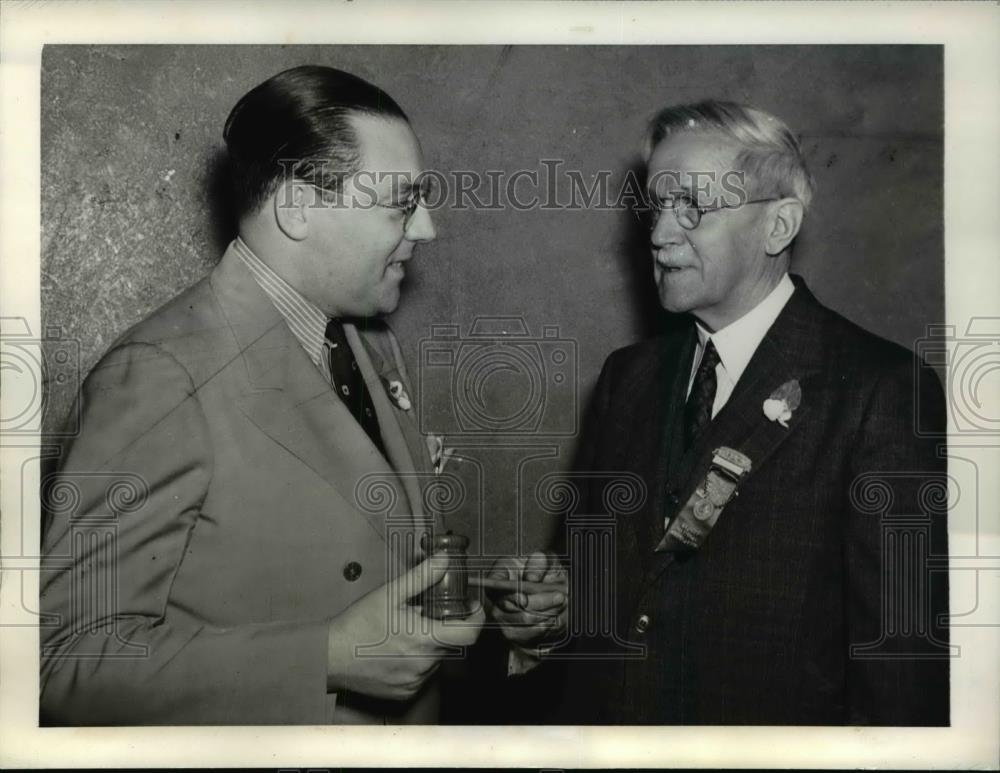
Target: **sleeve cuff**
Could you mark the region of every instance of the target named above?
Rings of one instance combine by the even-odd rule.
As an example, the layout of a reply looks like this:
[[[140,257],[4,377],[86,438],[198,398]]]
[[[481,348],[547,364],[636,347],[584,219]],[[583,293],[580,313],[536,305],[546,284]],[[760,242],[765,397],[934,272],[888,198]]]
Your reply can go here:
[[[509,652],[507,673],[508,677],[513,676],[518,676],[526,674],[538,666],[549,649],[545,647],[527,648],[511,643]]]

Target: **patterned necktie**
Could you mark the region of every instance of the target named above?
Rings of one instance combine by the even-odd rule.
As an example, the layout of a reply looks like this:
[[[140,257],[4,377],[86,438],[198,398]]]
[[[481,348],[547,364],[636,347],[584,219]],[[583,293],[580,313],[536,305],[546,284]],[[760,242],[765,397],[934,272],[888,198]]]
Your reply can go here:
[[[330,371],[333,387],[350,412],[362,427],[382,454],[386,455],[376,414],[371,397],[345,335],[341,321],[330,319],[324,334],[329,343],[330,357]]]
[[[684,441],[686,450],[691,448],[712,419],[712,411],[717,389],[716,367],[719,363],[720,359],[713,341],[709,339],[694,379],[689,397],[685,407]]]

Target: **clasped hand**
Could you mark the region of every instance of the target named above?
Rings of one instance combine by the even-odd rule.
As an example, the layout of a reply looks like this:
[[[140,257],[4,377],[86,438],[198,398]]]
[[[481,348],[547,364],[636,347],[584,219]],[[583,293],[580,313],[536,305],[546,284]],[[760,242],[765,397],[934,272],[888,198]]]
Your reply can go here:
[[[490,593],[490,616],[498,623],[507,640],[522,647],[537,647],[558,642],[564,637],[567,627],[568,587],[568,573],[556,557],[548,553],[536,552],[526,557],[505,557],[498,560],[487,575],[491,579],[521,581],[553,585],[553,590],[520,590],[502,594]]]

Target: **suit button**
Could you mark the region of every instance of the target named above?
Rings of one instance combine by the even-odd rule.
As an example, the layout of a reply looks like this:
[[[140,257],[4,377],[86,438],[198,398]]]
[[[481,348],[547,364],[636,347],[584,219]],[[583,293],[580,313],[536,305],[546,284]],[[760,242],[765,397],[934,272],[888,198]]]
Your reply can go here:
[[[644,633],[648,629],[650,622],[650,616],[643,614],[638,617],[635,624],[635,630],[639,633]]]
[[[669,491],[668,497],[670,504],[674,506],[680,504],[680,500],[678,494],[676,490]]]
[[[362,573],[362,567],[360,563],[353,561],[351,561],[344,566],[343,571],[343,576],[347,581],[352,582],[358,580]]]

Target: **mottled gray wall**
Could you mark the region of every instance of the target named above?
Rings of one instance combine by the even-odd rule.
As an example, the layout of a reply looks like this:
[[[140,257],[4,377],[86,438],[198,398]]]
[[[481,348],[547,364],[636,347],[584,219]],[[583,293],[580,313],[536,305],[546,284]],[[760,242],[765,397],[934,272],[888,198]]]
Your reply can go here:
[[[540,169],[540,159],[559,159],[588,176],[608,168],[617,182],[636,165],[645,121],[660,105],[712,96],[754,103],[777,114],[801,133],[819,188],[797,251],[797,267],[822,301],[883,336],[911,346],[928,322],[943,319],[943,72],[941,47],[879,46],[779,47],[47,46],[42,63],[42,304],[44,323],[80,340],[83,370],[88,369],[121,332],[210,269],[232,235],[219,185],[221,128],[231,106],[248,89],[281,69],[308,62],[337,66],[370,79],[390,92],[410,115],[430,166],[441,170]],[[464,331],[477,315],[523,315],[533,334],[550,324],[578,347],[579,400],[558,400],[546,420],[571,429],[607,353],[650,332],[657,321],[648,281],[649,262],[628,214],[620,211],[479,211],[445,209],[435,214],[439,237],[412,265],[403,305],[391,320],[414,367],[431,324],[458,323]],[[536,478],[565,465],[573,440],[517,437],[521,450],[467,449],[486,468],[481,486],[462,464],[476,501],[453,515],[453,526],[481,539],[480,518],[491,524],[484,539],[491,551],[513,548],[515,511],[525,508],[527,546],[539,545],[554,525],[531,505]],[[68,410],[73,389],[53,384],[46,429]],[[437,425],[451,409],[444,395],[436,395],[426,416]],[[519,387],[516,374],[494,379],[489,399],[502,400],[502,386]]]

